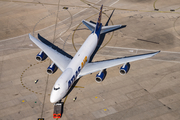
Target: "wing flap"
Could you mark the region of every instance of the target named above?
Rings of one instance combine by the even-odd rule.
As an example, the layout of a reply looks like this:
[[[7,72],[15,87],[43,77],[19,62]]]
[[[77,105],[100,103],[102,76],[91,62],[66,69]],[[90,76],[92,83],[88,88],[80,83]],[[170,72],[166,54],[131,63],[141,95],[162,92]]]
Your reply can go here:
[[[90,63],[86,64],[82,70],[79,76],[82,76],[95,72],[108,68],[116,66],[122,64],[129,62],[130,62],[143,59],[151,57],[155,55],[161,51],[159,51],[157,52],[151,53],[138,55],[132,56],[121,58],[120,58],[109,60],[102,61]]]
[[[59,53],[59,52],[48,46],[42,42],[33,37],[30,33],[29,36],[30,40],[36,44],[41,50],[45,52],[48,57],[56,64],[61,71],[64,71],[68,64],[70,63],[71,59],[67,57],[62,54]]]

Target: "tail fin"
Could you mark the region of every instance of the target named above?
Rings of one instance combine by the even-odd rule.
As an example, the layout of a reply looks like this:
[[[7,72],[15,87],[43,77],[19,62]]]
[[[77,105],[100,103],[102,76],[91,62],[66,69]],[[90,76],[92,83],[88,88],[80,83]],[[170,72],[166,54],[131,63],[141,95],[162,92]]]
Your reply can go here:
[[[98,20],[96,24],[95,32],[97,35],[99,37],[102,25],[101,20],[102,12],[103,6],[102,4],[100,10]]]
[[[99,23],[101,23],[101,19],[103,6],[102,4],[101,6],[99,14],[99,17],[97,23],[101,24]]]

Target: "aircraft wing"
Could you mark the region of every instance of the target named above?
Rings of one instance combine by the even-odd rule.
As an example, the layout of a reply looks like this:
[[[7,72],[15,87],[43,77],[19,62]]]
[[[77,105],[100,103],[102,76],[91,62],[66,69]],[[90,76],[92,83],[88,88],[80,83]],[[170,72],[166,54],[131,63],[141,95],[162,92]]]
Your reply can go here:
[[[39,40],[35,38],[30,34],[29,35],[30,40],[36,44],[44,53],[45,51],[45,53],[56,65],[61,71],[64,71],[68,64],[70,63],[71,59],[60,53],[56,50],[51,47],[48,46]]]
[[[108,68],[122,64],[134,61],[143,59],[151,57],[155,55],[161,51],[157,51],[159,52],[155,52],[146,54],[137,55],[126,57],[114,59],[102,61],[89,63],[86,64],[80,73],[79,77],[89,74]]]

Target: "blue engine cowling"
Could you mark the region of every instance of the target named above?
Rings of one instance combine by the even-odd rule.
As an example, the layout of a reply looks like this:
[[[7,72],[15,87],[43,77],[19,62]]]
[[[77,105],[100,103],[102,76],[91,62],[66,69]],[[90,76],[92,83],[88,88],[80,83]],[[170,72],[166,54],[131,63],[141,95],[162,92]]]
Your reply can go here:
[[[130,68],[130,64],[128,63],[124,64],[120,69],[120,74],[122,75],[126,74],[129,70]]]
[[[42,51],[38,53],[36,57],[37,62],[38,61],[42,61],[46,59],[47,57],[47,55]]]
[[[56,72],[57,68],[57,67],[53,62],[47,69],[47,73],[50,74],[52,74]]]
[[[96,82],[98,82],[99,83],[103,81],[106,75],[106,70],[104,70],[100,71],[96,76],[96,80],[95,78]]]

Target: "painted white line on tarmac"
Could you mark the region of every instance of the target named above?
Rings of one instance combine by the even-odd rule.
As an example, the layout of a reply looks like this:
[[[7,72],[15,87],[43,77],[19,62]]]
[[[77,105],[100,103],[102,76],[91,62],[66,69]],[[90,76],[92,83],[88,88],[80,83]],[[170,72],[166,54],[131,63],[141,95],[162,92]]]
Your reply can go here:
[[[25,35],[22,35],[10,38],[2,40],[0,40],[0,42],[11,40],[17,38],[22,37],[27,35],[28,34],[23,34]],[[89,8],[86,8],[82,10],[81,11],[73,15],[74,16],[75,16],[84,11]],[[38,30],[35,32],[40,31],[46,29],[55,25],[50,25],[52,26],[49,26],[40,30]],[[69,17],[65,19],[64,20],[58,23],[59,24],[69,19],[71,17]],[[96,4],[102,0],[99,0],[99,1],[94,4]]]
[[[176,63],[180,63],[180,61],[176,61],[166,60],[154,59],[144,59],[147,60],[158,61],[169,62]]]
[[[131,48],[121,47],[107,46],[104,47],[111,48],[122,49],[133,50],[137,50],[148,51],[155,52],[160,50],[155,50],[145,49]],[[173,53],[180,54],[180,52],[166,51],[162,51],[160,52],[169,53]]]
[[[158,59],[152,59],[148,58],[150,59],[143,59],[146,60],[159,61],[167,62],[176,63],[180,63],[180,61],[164,60]],[[105,56],[116,57],[120,58],[118,57],[122,57],[122,58],[126,56],[119,56],[115,55],[117,56],[113,55],[109,55],[97,54],[99,53],[95,54],[99,56]],[[20,49],[28,49],[35,50],[39,50],[39,48],[17,48]],[[10,50],[12,48],[9,48],[5,49],[1,49],[0,51],[6,50]],[[70,51],[67,53],[77,53],[75,52],[70,52]],[[67,51],[66,50],[66,52],[67,52]]]
[[[75,16],[84,11],[89,8],[86,8],[77,13],[71,16]],[[50,25],[52,26],[49,26],[40,30],[35,31],[37,32],[45,29],[47,29],[54,26],[55,25]],[[59,24],[69,19],[70,18],[72,17],[69,17],[67,18],[62,21],[56,24]]]
[[[0,42],[2,42],[10,40],[21,37],[26,36],[28,34],[23,34],[25,35],[22,35],[10,38],[2,40],[0,40]]]
[[[79,25],[79,23],[70,28],[71,29]],[[61,35],[62,34],[67,30],[62,31],[59,35],[60,37]],[[85,10],[89,8],[85,8],[84,10],[80,11],[81,12],[85,11]],[[96,4],[102,0],[99,0],[99,1],[94,4]],[[80,13],[77,13],[72,16],[74,16]],[[70,18],[69,16],[68,20]],[[62,39],[61,38],[61,40],[62,40]]]
[[[0,40],[0,42],[6,41],[14,39],[25,36],[28,34],[23,34],[25,35],[21,35],[16,37],[8,38],[9,39]],[[72,16],[75,16],[84,11],[89,8],[86,8],[77,13]],[[36,32],[46,29],[50,28],[51,27],[55,25],[50,25],[52,26],[49,26],[45,28],[38,30]],[[71,17],[69,17],[67,18],[62,21],[57,24],[59,24],[69,19]]]
[[[155,50],[143,49],[133,48],[119,47],[110,46],[106,46],[104,47],[111,48],[122,49],[133,50],[137,50],[150,51],[155,52],[160,50]],[[25,36],[28,34],[23,34],[25,35],[22,35],[15,37],[2,40],[0,40],[0,42],[6,41],[21,37]],[[160,52],[169,53],[173,53],[180,54],[180,52],[166,51],[162,51]],[[75,16],[84,11],[89,8],[86,8],[77,13],[72,16]],[[50,25],[52,26],[49,26],[40,30],[36,30],[39,31],[40,31],[48,28],[53,26],[55,25]],[[57,24],[59,24],[69,19],[71,17],[69,17],[67,18],[62,21]],[[111,6],[118,2],[120,0],[118,0],[116,1],[109,6]],[[11,49],[12,48],[7,48],[5,49],[1,49],[0,51],[5,50]],[[77,26],[79,24],[75,25],[74,26],[69,29],[71,29]],[[97,2],[96,3],[100,2],[102,0],[100,0]],[[60,33],[62,34],[64,32],[66,32],[64,31],[62,32]],[[21,42],[19,41],[18,41],[16,42]]]
[[[141,59],[143,60],[147,60],[158,61],[169,62],[176,63],[180,63],[180,61],[176,61],[166,60],[156,59],[152,59],[148,58],[150,59]],[[117,56],[113,55],[109,55],[97,54],[99,56],[104,56],[117,57]],[[122,57],[122,58],[126,56],[118,56],[118,58],[121,57]]]
[[[104,47],[110,48],[123,49],[135,50],[139,50],[150,51],[160,51],[158,50],[154,50],[144,49],[132,48],[120,47],[110,46],[106,46]]]
[[[109,4],[110,7],[118,2],[120,0],[118,0],[116,1],[110,5]]]
[[[11,40],[17,38],[22,37],[27,35],[28,34],[23,34],[25,35],[22,35],[10,38],[2,40],[0,40],[0,42]],[[72,16],[75,16],[84,11],[89,8],[86,8],[77,13]],[[40,30],[37,30],[36,32],[46,29],[55,25],[50,25],[52,26],[49,26]],[[58,24],[59,24],[69,19],[71,17],[69,17],[65,19],[64,20],[59,22]],[[96,4],[102,0],[99,0],[99,1],[94,4]]]
[[[96,4],[102,0],[100,0],[95,3]]]

